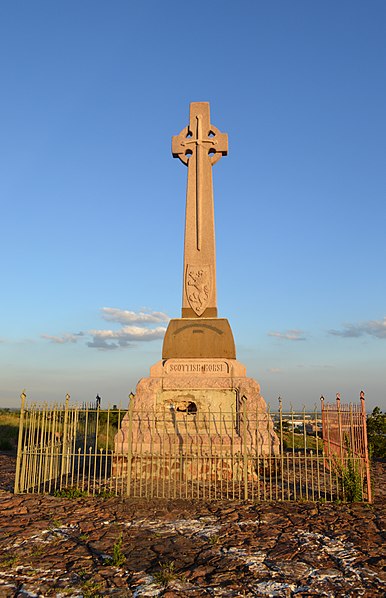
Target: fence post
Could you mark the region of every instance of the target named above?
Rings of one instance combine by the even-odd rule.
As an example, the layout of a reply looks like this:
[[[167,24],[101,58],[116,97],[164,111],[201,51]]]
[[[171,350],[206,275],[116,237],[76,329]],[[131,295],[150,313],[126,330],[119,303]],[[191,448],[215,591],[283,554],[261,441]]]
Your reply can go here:
[[[372,495],[371,483],[370,472],[370,465],[368,452],[367,431],[366,413],[365,404],[365,395],[364,391],[360,391],[361,408],[361,412],[363,431],[364,450],[364,454],[366,470],[367,489],[368,497],[368,502],[371,503],[373,502]]]
[[[320,491],[321,487],[320,483],[319,454],[319,445],[318,424],[318,416],[317,407],[315,403],[314,417],[315,427],[316,450],[316,457],[317,475],[318,497],[319,501],[321,497]]]
[[[244,500],[248,500],[248,465],[247,442],[247,423],[246,404],[246,400],[247,400],[245,396],[242,397],[243,405],[243,442],[244,446],[243,457],[243,464],[244,486]]]
[[[128,440],[127,463],[127,475],[126,492],[127,496],[131,496],[132,469],[132,443],[133,417],[133,413],[134,403],[130,394],[130,399],[128,407],[129,422],[128,429]],[[122,474],[123,472],[123,465],[124,461],[122,461]],[[137,435],[138,433],[138,427],[137,429]]]
[[[279,395],[278,399],[279,405],[279,422],[280,442],[280,446],[281,480],[281,495],[283,501],[284,499],[284,455],[283,432],[283,421],[282,414],[283,416],[282,407],[282,399]]]
[[[63,429],[62,457],[61,462],[61,473],[60,488],[62,483],[62,478],[67,472],[67,438],[68,430],[67,432],[68,424],[68,416],[69,402],[70,396],[67,392],[65,399],[65,409]]]
[[[340,393],[336,393],[336,402],[338,418],[339,439],[340,445],[340,456],[341,462],[343,465],[344,461],[344,456],[346,453],[344,450],[343,440],[342,433],[342,418],[340,406]],[[346,446],[346,449],[350,448]],[[350,441],[351,443],[351,439],[350,437]]]
[[[24,419],[24,412],[26,396],[25,391],[23,391],[20,396],[21,400],[21,404],[19,424],[18,444],[17,451],[17,456],[15,477],[14,492],[17,495],[20,491],[19,483],[20,479],[21,457],[22,453],[23,427]]]

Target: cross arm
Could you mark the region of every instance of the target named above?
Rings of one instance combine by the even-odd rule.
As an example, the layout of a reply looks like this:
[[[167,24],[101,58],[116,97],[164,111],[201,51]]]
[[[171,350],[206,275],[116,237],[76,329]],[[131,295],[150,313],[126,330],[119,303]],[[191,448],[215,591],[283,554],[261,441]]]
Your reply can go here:
[[[200,139],[193,135],[189,126],[185,127],[180,133],[179,135],[172,137],[172,154],[174,158],[179,158],[184,164],[188,165],[189,156],[193,153],[195,146],[199,145],[205,147],[210,159],[212,165],[216,163],[221,157],[227,155],[228,151],[228,135],[225,133],[221,133],[217,128],[210,124],[210,129],[204,133],[203,137]]]

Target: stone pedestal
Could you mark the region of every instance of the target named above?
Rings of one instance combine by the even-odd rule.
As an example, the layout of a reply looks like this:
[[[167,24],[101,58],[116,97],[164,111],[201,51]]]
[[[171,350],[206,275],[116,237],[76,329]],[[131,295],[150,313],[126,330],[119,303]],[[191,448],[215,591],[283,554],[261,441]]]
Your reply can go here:
[[[181,452],[197,451],[215,453],[248,451],[259,457],[277,455],[279,450],[278,440],[273,428],[273,422],[267,411],[266,403],[260,393],[260,386],[254,379],[246,377],[246,368],[235,359],[186,359],[163,359],[151,367],[150,377],[141,379],[138,383],[136,393],[122,422],[121,428],[115,437],[115,451],[124,455],[144,453],[154,451],[175,451],[177,446]]]

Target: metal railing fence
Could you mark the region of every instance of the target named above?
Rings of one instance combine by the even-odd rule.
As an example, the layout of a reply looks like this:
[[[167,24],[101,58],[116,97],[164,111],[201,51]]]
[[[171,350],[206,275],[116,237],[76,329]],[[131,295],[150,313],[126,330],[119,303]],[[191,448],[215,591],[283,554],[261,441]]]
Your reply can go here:
[[[249,413],[245,408],[240,412],[211,412],[177,413],[165,408],[146,413],[133,410],[131,405],[127,410],[71,405],[68,394],[64,405],[26,405],[24,393],[22,400],[14,493],[45,493],[101,495],[118,495],[142,498],[233,499],[259,501],[334,501],[358,500],[372,502],[369,469],[366,465],[367,454],[357,452],[358,422],[343,436],[339,446],[346,449],[338,452],[331,449],[336,443],[333,432],[327,428],[331,419],[322,416],[327,406],[309,412],[283,411],[281,399],[277,411]]]
[[[342,404],[340,394],[337,392],[335,404],[325,403],[323,395],[321,398],[322,420],[324,451],[326,455],[335,458],[335,461],[339,463],[346,462],[351,468],[355,467],[360,469],[366,481],[367,487],[367,495],[369,502],[372,502],[372,492],[370,476],[370,462],[368,452],[366,421],[365,399],[364,392],[360,392],[360,404]]]

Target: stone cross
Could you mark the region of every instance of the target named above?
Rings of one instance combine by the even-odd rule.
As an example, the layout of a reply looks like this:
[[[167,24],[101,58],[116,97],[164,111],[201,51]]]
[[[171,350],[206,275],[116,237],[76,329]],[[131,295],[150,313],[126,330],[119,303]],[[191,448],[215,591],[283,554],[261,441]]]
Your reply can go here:
[[[227,155],[228,147],[228,136],[220,131],[210,123],[209,102],[192,102],[190,106],[190,123],[176,136],[172,137],[172,154],[188,166],[188,174],[186,208],[184,257],[184,273],[182,317],[217,317],[215,240],[213,192],[212,177],[212,167],[223,155]]]

